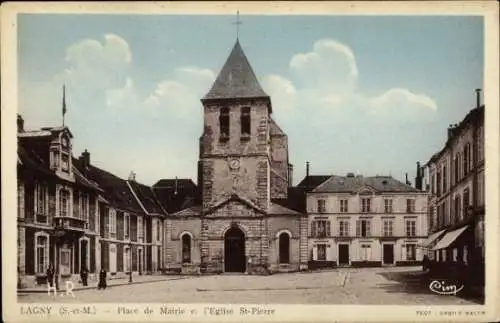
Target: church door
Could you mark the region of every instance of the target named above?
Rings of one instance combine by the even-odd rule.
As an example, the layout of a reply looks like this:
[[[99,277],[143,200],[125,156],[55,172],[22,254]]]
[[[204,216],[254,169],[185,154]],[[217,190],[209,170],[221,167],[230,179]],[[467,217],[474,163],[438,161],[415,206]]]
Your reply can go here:
[[[240,229],[236,227],[231,227],[226,233],[224,239],[224,262],[225,272],[245,272],[246,268],[245,247],[245,238],[244,234]]]

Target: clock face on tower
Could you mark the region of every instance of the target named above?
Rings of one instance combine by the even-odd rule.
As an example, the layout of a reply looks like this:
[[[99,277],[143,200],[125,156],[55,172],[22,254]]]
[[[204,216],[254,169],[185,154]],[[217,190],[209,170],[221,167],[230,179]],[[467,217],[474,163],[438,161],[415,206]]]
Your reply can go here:
[[[231,170],[238,170],[240,166],[240,163],[239,159],[231,159],[229,162],[229,166]]]

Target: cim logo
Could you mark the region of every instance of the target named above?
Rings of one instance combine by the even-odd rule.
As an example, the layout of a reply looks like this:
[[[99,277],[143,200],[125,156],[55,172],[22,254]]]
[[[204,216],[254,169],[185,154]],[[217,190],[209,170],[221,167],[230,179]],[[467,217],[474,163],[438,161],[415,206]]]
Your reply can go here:
[[[443,295],[455,295],[464,288],[464,284],[457,288],[457,284],[448,284],[444,281],[435,280],[430,283],[429,288],[432,291],[438,294]]]

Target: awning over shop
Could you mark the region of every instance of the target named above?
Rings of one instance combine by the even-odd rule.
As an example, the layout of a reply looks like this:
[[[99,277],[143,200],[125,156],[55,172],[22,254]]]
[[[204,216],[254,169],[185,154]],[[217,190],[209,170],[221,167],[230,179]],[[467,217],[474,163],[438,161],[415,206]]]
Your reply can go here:
[[[432,234],[425,240],[420,245],[420,247],[425,248],[427,248],[441,236],[445,231],[445,229],[441,230]]]
[[[465,226],[463,227],[449,232],[445,234],[441,240],[434,246],[432,250],[437,250],[446,248],[452,244],[468,227],[469,226]]]

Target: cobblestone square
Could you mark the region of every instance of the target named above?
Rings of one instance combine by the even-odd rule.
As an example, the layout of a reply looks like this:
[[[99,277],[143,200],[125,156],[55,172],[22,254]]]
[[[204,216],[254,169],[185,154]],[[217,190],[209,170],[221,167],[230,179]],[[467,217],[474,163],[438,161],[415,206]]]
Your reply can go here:
[[[302,273],[280,274],[268,276],[222,275],[191,277],[187,276],[182,279],[111,287],[103,291],[94,289],[75,291],[73,296],[50,296],[44,293],[19,294],[18,298],[19,302],[74,302],[78,303],[107,302],[162,303],[189,303],[276,304],[325,304],[408,305],[475,305],[478,301],[464,299],[456,296],[438,295],[429,290],[428,284],[420,278],[422,273],[420,267],[392,267],[390,268],[375,268],[357,269],[351,268]]]

